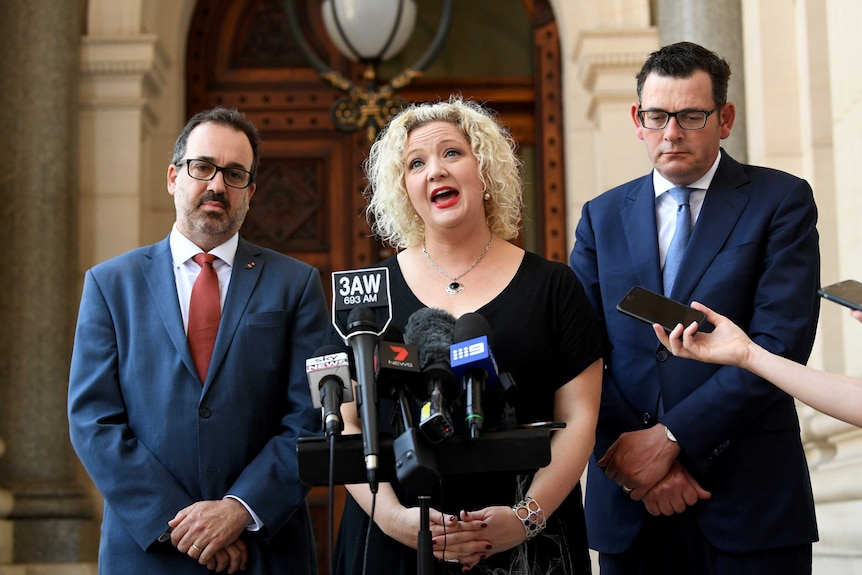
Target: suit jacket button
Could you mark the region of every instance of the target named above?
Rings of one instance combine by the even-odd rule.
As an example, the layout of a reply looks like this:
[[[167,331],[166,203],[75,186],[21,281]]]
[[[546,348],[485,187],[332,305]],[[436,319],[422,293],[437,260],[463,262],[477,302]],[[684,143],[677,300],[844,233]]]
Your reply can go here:
[[[200,409],[199,407],[199,416],[202,418],[209,418],[211,415],[211,411],[210,409],[205,407],[201,407]]]
[[[656,357],[658,361],[663,362],[667,360],[669,356],[669,355],[668,351],[664,349],[660,349],[656,354]]]
[[[648,425],[651,421],[651,417],[650,413],[646,412],[644,412],[642,417],[644,425]]]

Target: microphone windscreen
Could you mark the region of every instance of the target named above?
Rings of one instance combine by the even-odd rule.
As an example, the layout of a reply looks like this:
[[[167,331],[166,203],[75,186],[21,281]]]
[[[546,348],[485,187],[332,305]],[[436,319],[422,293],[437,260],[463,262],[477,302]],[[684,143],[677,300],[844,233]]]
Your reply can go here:
[[[423,308],[413,313],[409,318],[405,329],[404,338],[405,343],[416,346],[418,350],[420,368],[424,369],[428,365],[439,362],[449,362],[449,348],[453,342],[455,319],[449,312],[438,308]]]
[[[474,312],[463,314],[458,318],[454,326],[453,341],[456,343],[484,336],[486,335],[489,347],[493,345],[492,332],[490,325],[486,319],[481,314]]]
[[[367,307],[356,307],[351,310],[348,316],[347,323],[348,330],[352,331],[358,328],[367,327],[377,330],[376,315],[373,310]]]

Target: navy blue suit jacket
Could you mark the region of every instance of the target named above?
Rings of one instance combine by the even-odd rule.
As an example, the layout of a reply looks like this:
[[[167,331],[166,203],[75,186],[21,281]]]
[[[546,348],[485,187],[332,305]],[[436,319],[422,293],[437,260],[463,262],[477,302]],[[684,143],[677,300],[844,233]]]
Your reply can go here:
[[[661,420],[676,435],[682,450],[681,461],[713,497],[694,506],[700,528],[713,545],[728,552],[746,552],[806,543],[817,539],[812,492],[794,402],[790,396],[745,370],[672,357],[658,342],[650,326],[617,312],[615,306],[633,285],[663,293],[657,238],[654,191],[651,173],[607,192],[584,205],[570,261],[606,330],[609,345],[595,451],[588,470],[586,508],[590,546],[603,553],[620,553],[630,546],[648,515],[643,503],[632,501],[595,463],[622,433],[651,427]],[[760,346],[804,364],[813,344],[819,308],[819,251],[814,198],[808,182],[780,171],[739,164],[724,152],[695,226],[671,296],[681,302],[700,301],[739,324]],[[665,414],[659,414],[660,393]]]
[[[327,324],[327,307],[317,269],[299,261],[240,239],[207,380],[201,383],[189,351],[178,300],[168,239],[101,263],[86,272],[71,365],[68,407],[72,445],[105,500],[99,559],[100,573],[129,575],[161,573],[200,575],[208,571],[158,538],[177,511],[199,500],[217,500],[231,493],[246,502],[265,523],[263,532],[243,532],[249,551],[248,574],[263,575],[316,573],[316,554],[305,497],[307,490],[298,480],[296,437],[320,432],[319,414],[312,405],[303,364],[321,343]]]

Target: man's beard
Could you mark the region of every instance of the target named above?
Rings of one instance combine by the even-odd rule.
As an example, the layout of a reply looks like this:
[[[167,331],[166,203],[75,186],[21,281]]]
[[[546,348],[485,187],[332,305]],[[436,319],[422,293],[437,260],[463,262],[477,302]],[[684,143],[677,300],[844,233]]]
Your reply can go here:
[[[197,206],[187,212],[187,218],[200,233],[211,236],[220,237],[229,237],[239,230],[248,212],[248,204],[242,200],[233,210],[229,200],[225,194],[205,193],[199,200]],[[202,209],[202,205],[208,202],[217,202],[223,206],[225,213],[206,211]]]

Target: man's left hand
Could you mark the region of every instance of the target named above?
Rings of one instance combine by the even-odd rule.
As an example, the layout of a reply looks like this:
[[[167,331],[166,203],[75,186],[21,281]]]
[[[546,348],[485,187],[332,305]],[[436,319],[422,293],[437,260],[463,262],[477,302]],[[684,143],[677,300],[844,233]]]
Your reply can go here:
[[[598,465],[604,469],[607,477],[615,482],[636,500],[640,500],[660,480],[667,474],[672,464],[676,459],[680,451],[678,444],[668,439],[663,425],[659,424],[648,429],[623,433],[611,446],[602,458],[598,461]]]
[[[217,552],[236,541],[251,520],[249,513],[241,503],[231,498],[214,501],[199,501],[181,510],[168,524],[171,529],[171,542],[181,552],[187,554],[202,565],[208,565],[215,557]]]

